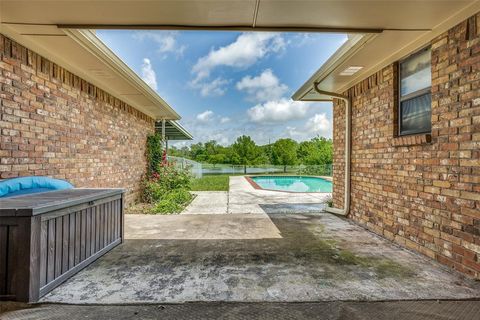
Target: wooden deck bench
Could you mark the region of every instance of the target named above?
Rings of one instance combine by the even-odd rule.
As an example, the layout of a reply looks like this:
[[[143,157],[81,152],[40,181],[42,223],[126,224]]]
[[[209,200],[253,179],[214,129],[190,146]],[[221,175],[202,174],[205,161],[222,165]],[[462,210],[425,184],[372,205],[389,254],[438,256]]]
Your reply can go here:
[[[124,220],[123,213],[123,189],[70,189],[42,193],[38,193],[8,198],[0,198],[0,300],[34,302],[123,241]]]

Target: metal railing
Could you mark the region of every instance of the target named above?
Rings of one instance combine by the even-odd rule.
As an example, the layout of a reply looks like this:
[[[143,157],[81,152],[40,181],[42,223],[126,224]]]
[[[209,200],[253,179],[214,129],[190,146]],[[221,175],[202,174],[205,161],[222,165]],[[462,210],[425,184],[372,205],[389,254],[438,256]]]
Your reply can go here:
[[[189,171],[191,175],[192,176],[196,178],[201,178],[203,174],[202,168],[202,164],[198,162],[188,159],[179,157],[171,156],[167,156],[167,161],[172,164],[176,167],[181,169],[185,169]]]
[[[242,165],[220,164],[204,164],[202,166],[202,175],[219,175],[223,174],[227,175],[242,174],[295,174],[302,175],[325,176],[332,176],[332,164],[324,165],[295,165],[291,166],[271,165],[270,164],[264,165]]]
[[[298,165],[286,166],[266,164],[260,165],[242,165],[201,163],[185,158],[172,156],[167,157],[168,162],[174,165],[175,167],[188,170],[193,177],[200,178],[204,175],[231,175],[254,174],[278,174],[324,176],[332,176],[332,164],[322,165]]]

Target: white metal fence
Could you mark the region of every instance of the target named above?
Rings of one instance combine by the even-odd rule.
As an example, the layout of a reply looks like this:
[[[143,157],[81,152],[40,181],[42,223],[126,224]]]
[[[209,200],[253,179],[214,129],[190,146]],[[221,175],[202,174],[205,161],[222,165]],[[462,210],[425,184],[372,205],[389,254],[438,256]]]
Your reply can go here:
[[[173,164],[175,167],[183,169],[187,169],[193,177],[197,178],[201,178],[202,176],[202,164],[189,159],[178,157],[172,156],[168,156],[167,158],[168,162]]]
[[[168,156],[167,160],[178,168],[187,169],[193,177],[200,178],[204,175],[219,175],[264,174],[294,174],[320,176],[332,176],[332,165],[304,165],[284,166],[267,164],[265,165],[241,165],[200,163],[186,158],[172,156]]]
[[[219,164],[202,164],[202,171],[204,175],[239,174],[297,174],[321,176],[332,176],[332,164],[324,165],[297,165],[289,166],[273,165],[269,164],[265,165],[241,165]]]

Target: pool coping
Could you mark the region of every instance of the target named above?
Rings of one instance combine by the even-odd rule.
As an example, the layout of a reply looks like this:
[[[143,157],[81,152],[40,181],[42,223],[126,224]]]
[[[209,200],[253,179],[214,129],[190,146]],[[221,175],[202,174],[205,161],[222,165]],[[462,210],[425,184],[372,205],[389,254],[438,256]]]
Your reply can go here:
[[[330,194],[334,191],[330,192],[321,192],[317,191],[313,192],[297,192],[293,191],[281,190],[269,189],[263,188],[254,181],[251,177],[271,177],[276,175],[250,175],[248,176],[243,176],[250,184],[253,188],[257,190],[261,190],[279,192],[292,193],[297,194],[301,193],[318,194]],[[307,176],[305,177],[310,177],[321,178],[330,181],[331,183],[333,179],[331,177],[317,176]],[[292,176],[300,176],[298,175],[289,175]],[[290,176],[288,175],[283,175],[286,176]]]

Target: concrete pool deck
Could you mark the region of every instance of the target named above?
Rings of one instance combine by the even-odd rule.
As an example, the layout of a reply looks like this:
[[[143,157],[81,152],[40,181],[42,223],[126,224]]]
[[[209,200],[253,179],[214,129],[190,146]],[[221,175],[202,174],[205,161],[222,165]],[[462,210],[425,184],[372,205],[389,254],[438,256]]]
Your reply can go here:
[[[276,213],[304,213],[321,212],[324,208],[323,202],[332,194],[328,193],[297,193],[256,189],[242,176],[230,176],[229,191],[195,191],[196,197],[192,202],[181,214],[231,214],[248,213],[253,214]]]

